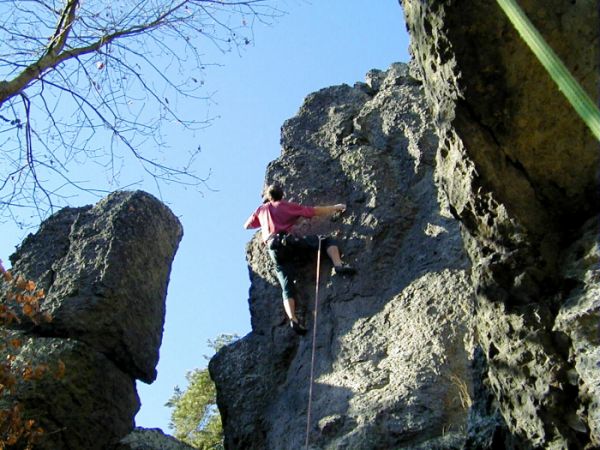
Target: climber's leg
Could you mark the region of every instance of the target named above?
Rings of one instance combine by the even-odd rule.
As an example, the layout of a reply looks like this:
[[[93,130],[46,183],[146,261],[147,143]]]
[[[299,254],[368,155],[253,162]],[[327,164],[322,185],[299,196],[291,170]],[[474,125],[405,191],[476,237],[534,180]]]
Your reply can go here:
[[[284,309],[287,316],[290,320],[298,322],[295,312],[295,302],[294,298],[288,298],[283,300]]]
[[[327,237],[324,241],[324,245],[326,246],[326,252],[332,262],[334,266],[334,270],[336,274],[351,275],[357,271],[354,268],[347,264],[343,263],[340,254],[339,248],[336,241]]]
[[[329,257],[331,260],[334,266],[341,266],[342,262],[340,254],[339,249],[336,245],[332,245],[328,247],[327,246],[326,252]]]
[[[275,272],[282,290],[283,304],[285,313],[289,320],[291,328],[298,334],[305,334],[307,330],[299,323],[296,314],[295,292],[293,280],[293,265],[280,261],[282,259],[278,253],[272,249],[269,249],[269,254],[275,266]]]

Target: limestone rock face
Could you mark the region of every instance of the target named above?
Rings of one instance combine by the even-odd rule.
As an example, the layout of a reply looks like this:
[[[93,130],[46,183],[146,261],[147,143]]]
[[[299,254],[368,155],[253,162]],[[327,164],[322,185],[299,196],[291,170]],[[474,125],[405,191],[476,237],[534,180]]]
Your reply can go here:
[[[37,381],[20,381],[13,396],[22,404],[27,415],[36,419],[45,432],[36,448],[51,450],[95,449],[100,450],[111,449],[118,439],[131,431],[134,426],[134,417],[139,408],[139,400],[135,387],[135,380],[129,375],[120,370],[109,358],[80,341],[70,339],[33,336],[20,332],[12,334],[11,339],[15,338],[20,339],[23,344],[18,353],[16,365],[22,372],[27,367],[47,366],[49,370]],[[64,365],[64,376],[60,376],[59,361]]]
[[[34,412],[47,432],[39,448],[57,450],[110,449],[134,427],[133,419],[140,405],[134,385],[136,379],[149,382],[155,379],[164,320],[166,292],[172,260],[182,235],[181,225],[171,211],[149,194],[138,191],[113,193],[94,206],[63,209],[44,222],[37,233],[29,236],[11,258],[13,272],[35,281],[47,292],[42,308],[52,314],[52,322],[34,326],[27,320],[13,325],[14,331],[24,343],[18,354],[17,364],[47,364],[54,374],[60,360],[64,365],[64,378],[49,375],[36,382],[19,385],[16,395],[29,411]]]
[[[487,361],[486,380],[519,448],[600,448],[599,410],[600,370],[598,354],[600,306],[598,284],[599,145],[510,24],[496,1],[438,1],[402,0],[413,54],[434,119],[440,144],[437,156],[437,179],[453,213],[464,224],[466,248],[473,263],[474,287],[477,293],[477,337]],[[597,100],[600,83],[600,22],[597,2],[550,0],[525,0],[517,2],[592,98]]]
[[[345,259],[359,271],[354,277],[333,276],[328,258],[322,259],[311,414],[308,425],[310,446],[315,449],[436,448],[459,448],[465,441],[473,388],[473,369],[469,358],[473,301],[469,278],[469,267],[456,222],[438,201],[434,181],[436,138],[433,134],[419,83],[409,75],[408,66],[396,63],[387,72],[371,71],[365,83],[329,87],[308,96],[298,114],[282,127],[282,155],[267,168],[266,182],[281,182],[289,200],[311,205],[347,203],[347,211],[337,218],[315,218],[298,225],[298,234],[330,234],[338,239]],[[258,233],[247,246],[251,283],[249,300],[253,331],[243,339],[220,350],[208,366],[217,385],[218,402],[224,423],[226,449],[303,449],[306,437],[312,349],[311,332],[305,337],[296,336],[285,319],[279,286]],[[298,313],[311,331],[314,324],[316,257],[298,260]]]
[[[193,450],[195,448],[179,441],[171,436],[164,434],[161,429],[148,429],[137,427],[134,431],[124,438],[116,450]]]
[[[47,293],[44,307],[53,315],[53,320],[43,331],[51,336],[71,337],[84,342],[108,356],[118,364],[123,371],[143,381],[150,382],[155,379],[164,319],[166,291],[171,262],[182,234],[179,222],[169,210],[148,194],[137,192],[112,194],[93,207],[66,209],[53,216],[42,225],[38,233],[27,238],[11,258],[14,270],[36,281]]]

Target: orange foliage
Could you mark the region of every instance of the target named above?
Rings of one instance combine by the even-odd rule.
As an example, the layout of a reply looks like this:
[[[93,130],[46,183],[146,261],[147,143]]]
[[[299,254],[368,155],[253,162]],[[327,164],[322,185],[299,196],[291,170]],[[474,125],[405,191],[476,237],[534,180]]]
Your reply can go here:
[[[54,372],[54,375],[55,379],[59,380],[63,378],[64,378],[66,369],[66,367],[63,361],[59,359],[57,368]]]
[[[53,320],[48,311],[41,311],[41,304],[45,296],[43,289],[37,289],[36,283],[21,276],[14,277],[10,271],[5,270],[0,259],[0,285],[4,284],[3,297],[0,303],[0,324],[5,326],[14,323],[20,323],[24,320],[30,321],[35,325]],[[26,365],[19,370],[15,365],[17,357],[15,353],[23,347],[22,339],[11,337],[6,330],[0,330],[0,348],[6,355],[5,359],[0,362],[0,396],[7,396],[15,393],[17,384],[21,381],[31,382],[42,379],[46,374],[52,374],[56,380],[63,379],[65,372],[65,365],[62,359],[58,361],[56,369],[52,371],[47,364],[31,365]],[[8,406],[0,410],[0,450],[3,450],[18,443],[26,450],[32,449],[36,441],[43,435],[44,431],[41,427],[37,426],[34,419],[23,417],[23,406],[16,401],[12,406]]]
[[[25,440],[26,443],[25,450],[29,450],[33,449],[34,443],[43,435],[44,430],[36,425],[35,421],[31,419],[23,419],[22,405],[16,404],[11,409],[0,411],[0,432],[2,436],[2,440],[0,440],[0,450],[3,450],[10,446],[14,445]]]

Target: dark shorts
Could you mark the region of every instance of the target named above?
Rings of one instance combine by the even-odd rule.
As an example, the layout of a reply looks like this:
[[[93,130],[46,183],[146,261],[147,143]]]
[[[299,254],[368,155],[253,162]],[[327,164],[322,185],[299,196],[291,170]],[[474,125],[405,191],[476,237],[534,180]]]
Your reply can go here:
[[[332,246],[336,246],[337,242],[332,238],[328,237],[320,237],[316,235],[298,236],[281,233],[272,238],[267,244],[269,255],[274,262],[276,275],[281,286],[283,299],[295,298],[295,293],[294,282],[296,261],[298,257],[316,253],[319,248],[319,239],[321,239],[321,249],[323,251]]]

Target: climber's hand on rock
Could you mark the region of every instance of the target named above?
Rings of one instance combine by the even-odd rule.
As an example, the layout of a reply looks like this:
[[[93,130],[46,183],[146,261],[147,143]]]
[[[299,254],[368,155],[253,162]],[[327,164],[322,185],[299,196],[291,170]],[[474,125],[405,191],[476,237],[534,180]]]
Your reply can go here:
[[[335,207],[333,208],[337,211],[335,212],[344,212],[346,209],[346,205],[344,204],[337,204],[333,206]]]

